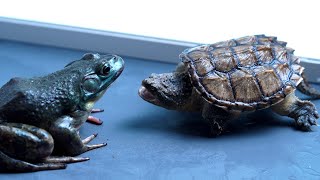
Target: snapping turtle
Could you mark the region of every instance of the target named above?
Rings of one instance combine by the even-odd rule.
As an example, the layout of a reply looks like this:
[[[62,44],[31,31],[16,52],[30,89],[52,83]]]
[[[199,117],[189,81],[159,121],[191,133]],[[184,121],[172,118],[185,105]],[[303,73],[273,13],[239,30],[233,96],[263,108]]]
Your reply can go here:
[[[294,92],[296,88],[305,94],[309,95],[316,98],[320,98],[320,93],[315,89],[309,86],[304,79],[303,72],[304,68],[299,65],[300,61],[299,58],[293,55],[294,50],[286,46],[286,42],[278,41],[276,37],[261,35],[253,35],[224,41],[209,45],[203,45],[187,49],[180,54],[180,58],[182,62],[178,64],[177,68],[173,73],[153,74],[148,78],[142,81],[142,85],[139,91],[139,95],[145,100],[156,105],[169,109],[187,111],[201,112],[204,119],[208,120],[211,128],[211,135],[218,135],[223,131],[230,120],[239,116],[241,112],[248,111],[254,111],[271,107],[273,111],[279,114],[294,118],[298,128],[302,130],[310,130],[310,126],[316,125],[316,120],[319,116],[313,103],[301,100],[295,96]]]

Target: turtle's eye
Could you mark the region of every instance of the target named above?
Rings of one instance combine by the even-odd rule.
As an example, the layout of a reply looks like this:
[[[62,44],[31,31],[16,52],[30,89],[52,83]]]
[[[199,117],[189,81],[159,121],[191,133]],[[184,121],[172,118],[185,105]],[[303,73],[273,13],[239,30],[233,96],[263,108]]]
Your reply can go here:
[[[108,76],[110,72],[111,68],[107,65],[109,64],[104,64],[101,69],[100,72],[100,74],[104,76]]]

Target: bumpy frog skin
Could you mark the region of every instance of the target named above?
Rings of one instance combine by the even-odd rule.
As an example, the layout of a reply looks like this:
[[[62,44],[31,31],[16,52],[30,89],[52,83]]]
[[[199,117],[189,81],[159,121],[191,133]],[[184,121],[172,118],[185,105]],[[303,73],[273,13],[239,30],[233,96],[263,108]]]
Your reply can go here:
[[[19,172],[60,169],[66,168],[66,163],[78,162],[88,160],[88,158],[74,157],[87,151],[105,146],[106,143],[91,145],[87,144],[96,137],[96,133],[82,140],[79,135],[79,129],[84,122],[89,118],[94,104],[104,93],[109,86],[114,82],[124,69],[124,62],[119,56],[113,55],[85,54],[82,58],[69,64],[63,69],[46,76],[27,79],[17,78],[13,78],[0,89],[0,171],[8,171]],[[51,155],[63,155],[63,157],[55,156]]]

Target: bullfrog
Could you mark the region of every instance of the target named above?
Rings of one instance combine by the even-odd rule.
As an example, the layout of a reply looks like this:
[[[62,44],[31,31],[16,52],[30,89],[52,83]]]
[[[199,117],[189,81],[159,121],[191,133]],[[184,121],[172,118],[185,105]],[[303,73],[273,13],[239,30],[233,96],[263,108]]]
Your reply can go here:
[[[84,122],[89,118],[95,103],[101,98],[108,88],[119,76],[124,68],[124,62],[122,58],[116,55],[104,55],[87,53],[80,59],[67,64],[63,69],[42,77],[26,78],[13,78],[0,88],[0,170],[12,172],[25,172],[47,170],[64,169],[70,163],[85,161],[90,159],[83,157],[76,157],[76,156],[88,151],[106,146],[106,143],[91,145],[87,144],[98,135],[94,134],[82,140],[79,134],[79,129]]]

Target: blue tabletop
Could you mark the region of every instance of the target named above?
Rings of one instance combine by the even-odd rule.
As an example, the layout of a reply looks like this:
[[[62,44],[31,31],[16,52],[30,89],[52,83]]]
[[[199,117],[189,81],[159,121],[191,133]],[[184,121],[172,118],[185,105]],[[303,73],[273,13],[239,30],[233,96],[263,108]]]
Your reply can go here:
[[[105,112],[95,115],[104,120],[104,124],[100,126],[85,123],[80,131],[80,136],[85,137],[97,132],[98,136],[92,143],[108,142],[107,147],[88,152],[81,155],[83,157],[88,157],[92,160],[80,163],[69,164],[66,170],[45,171],[32,173],[10,174],[0,174],[0,179],[72,179],[141,179],[244,179],[320,179],[320,132],[319,127],[313,127],[311,132],[302,132],[295,129],[293,120],[275,114],[268,110],[259,111],[255,113],[244,115],[231,124],[229,132],[217,138],[206,138],[208,128],[199,114],[177,112],[164,109],[145,102],[137,94],[141,81],[152,73],[170,72],[175,69],[175,65],[124,57],[126,65],[124,72],[96,105],[96,107],[105,109]],[[12,77],[28,77],[44,75],[63,68],[71,60],[79,59],[85,52],[80,51],[41,46],[0,40],[0,87]],[[320,100],[312,100],[320,111]],[[307,97],[297,93],[303,100]],[[320,90],[320,86],[316,87]]]

